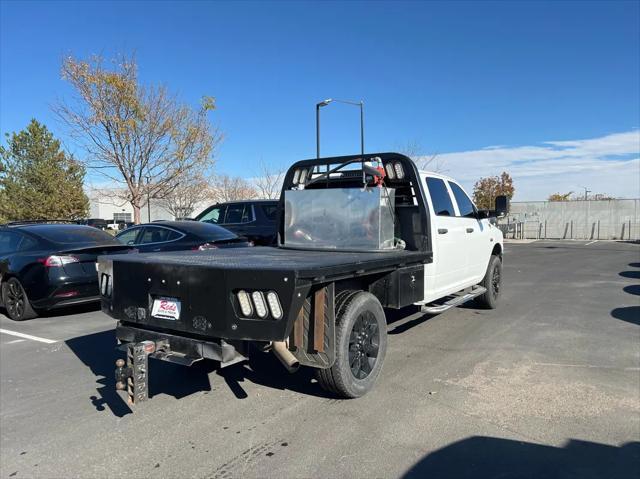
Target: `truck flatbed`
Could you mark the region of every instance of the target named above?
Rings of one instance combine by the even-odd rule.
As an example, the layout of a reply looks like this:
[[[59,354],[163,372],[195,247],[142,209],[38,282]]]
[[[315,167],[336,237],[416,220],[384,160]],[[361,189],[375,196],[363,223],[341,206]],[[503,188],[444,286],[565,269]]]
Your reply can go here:
[[[412,264],[427,263],[431,261],[431,254],[420,251],[395,250],[376,252],[315,251],[275,247],[252,247],[201,251],[197,252],[187,251],[112,256],[113,262],[136,263],[181,267],[179,266],[229,271],[285,271],[294,274],[296,278],[303,279],[326,278],[356,274],[361,271],[383,270]]]

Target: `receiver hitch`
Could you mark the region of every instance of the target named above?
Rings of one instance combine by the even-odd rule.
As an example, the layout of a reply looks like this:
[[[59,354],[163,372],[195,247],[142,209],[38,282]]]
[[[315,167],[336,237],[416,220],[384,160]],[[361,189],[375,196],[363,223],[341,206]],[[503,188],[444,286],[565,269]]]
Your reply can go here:
[[[127,394],[127,403],[131,405],[148,400],[148,356],[156,350],[156,344],[152,341],[143,341],[138,343],[128,343],[126,346],[127,355],[126,368],[124,359],[117,359],[116,364],[115,377],[117,390],[126,390]]]

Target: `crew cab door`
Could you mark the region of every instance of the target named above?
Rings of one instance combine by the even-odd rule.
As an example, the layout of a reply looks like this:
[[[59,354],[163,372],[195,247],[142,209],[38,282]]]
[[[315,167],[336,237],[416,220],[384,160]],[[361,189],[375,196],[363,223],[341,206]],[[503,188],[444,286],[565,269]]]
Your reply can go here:
[[[445,180],[437,177],[425,176],[425,188],[430,210],[433,251],[433,263],[425,266],[425,300],[430,301],[459,290],[467,279],[467,263],[468,257],[465,248],[468,242],[465,226],[456,215],[453,200]]]
[[[253,206],[251,203],[246,202],[244,203],[235,203],[227,205],[227,210],[224,222],[221,226],[222,226],[232,231],[238,235],[253,240],[255,239],[257,226]]]
[[[490,251],[488,225],[477,218],[477,211],[473,203],[465,192],[462,187],[453,181],[448,180],[448,185],[453,195],[457,209],[456,219],[463,227],[465,233],[464,240],[467,259],[467,280],[471,282],[476,283],[480,281],[484,275],[488,262]]]

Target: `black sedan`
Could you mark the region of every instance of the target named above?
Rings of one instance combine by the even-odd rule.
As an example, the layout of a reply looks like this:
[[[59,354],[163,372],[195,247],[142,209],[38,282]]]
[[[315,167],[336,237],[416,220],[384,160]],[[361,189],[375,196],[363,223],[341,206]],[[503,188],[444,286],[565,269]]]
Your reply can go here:
[[[117,240],[126,245],[133,246],[142,253],[168,251],[191,250],[200,250],[233,247],[244,247],[252,245],[247,240],[226,229],[216,225],[192,221],[157,221],[155,222],[131,227],[116,235]]]
[[[9,317],[17,321],[35,318],[39,310],[47,310],[63,306],[88,302],[99,301],[98,279],[96,269],[96,262],[99,255],[123,253],[134,251],[131,247],[123,245],[105,232],[89,226],[74,224],[59,224],[31,222],[0,225],[0,305],[4,306]]]

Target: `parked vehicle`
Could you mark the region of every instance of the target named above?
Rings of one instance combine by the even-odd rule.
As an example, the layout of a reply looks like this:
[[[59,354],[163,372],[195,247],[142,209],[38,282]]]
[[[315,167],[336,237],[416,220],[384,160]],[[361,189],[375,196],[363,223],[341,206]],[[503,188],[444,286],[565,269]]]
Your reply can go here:
[[[100,259],[99,272],[107,293],[102,300],[103,311],[118,320],[116,336],[129,352],[127,365],[121,359],[116,370],[117,387],[127,390],[131,402],[147,399],[147,361],[149,357],[187,365],[203,359],[214,359],[224,368],[269,348],[290,372],[303,365],[317,369],[319,385],[343,398],[359,397],[371,390],[380,372],[387,348],[387,327],[384,308],[396,309],[418,304],[425,313],[439,313],[474,298],[480,307],[495,308],[501,292],[503,236],[489,219],[504,214],[509,206],[505,196],[497,198],[495,211],[478,210],[456,180],[437,174],[419,170],[408,157],[393,153],[305,160],[294,164],[286,174],[279,205],[278,246],[202,252],[187,256],[179,254],[114,256]]]
[[[239,235],[247,238],[255,244],[266,246],[275,244],[276,239],[278,204],[278,200],[247,200],[245,201],[233,202],[216,204],[206,209],[195,218],[198,221],[219,225]]]
[[[39,311],[75,304],[99,301],[97,269],[97,259],[98,255],[128,252],[132,247],[123,245],[105,232],[93,227],[74,224],[54,224],[47,222],[25,222],[0,225],[0,302],[11,319],[18,321],[34,318]]]
[[[154,222],[130,227],[116,235],[116,239],[122,243],[134,247],[141,252],[177,251],[182,250],[203,250],[208,249],[245,247],[250,245],[246,238],[242,238],[225,228],[212,224],[190,221],[156,221]]]
[[[107,229],[108,224],[107,220],[102,219],[98,218],[90,218],[79,222],[80,224],[84,224],[90,226],[100,229],[104,230]]]
[[[134,223],[130,222],[126,222],[122,220],[112,220],[112,222],[111,223],[107,223],[106,228],[109,229],[116,231],[122,231],[134,225]]]

